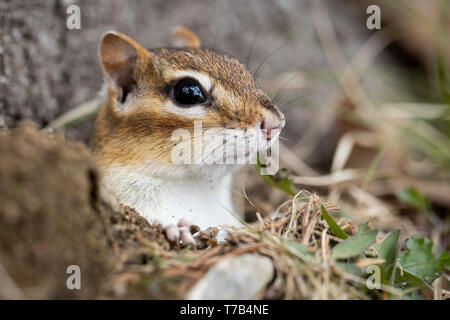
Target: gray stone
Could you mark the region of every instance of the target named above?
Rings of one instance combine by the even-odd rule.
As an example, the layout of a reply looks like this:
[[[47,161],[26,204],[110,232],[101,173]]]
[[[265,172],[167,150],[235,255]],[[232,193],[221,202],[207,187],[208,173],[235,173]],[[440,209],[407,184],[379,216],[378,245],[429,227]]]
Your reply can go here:
[[[219,262],[209,270],[205,276],[194,285],[186,295],[187,299],[197,300],[214,299],[220,300],[229,299],[241,300],[258,298],[261,291],[273,278],[274,270],[271,258],[257,254],[248,253],[243,255],[226,258]]]

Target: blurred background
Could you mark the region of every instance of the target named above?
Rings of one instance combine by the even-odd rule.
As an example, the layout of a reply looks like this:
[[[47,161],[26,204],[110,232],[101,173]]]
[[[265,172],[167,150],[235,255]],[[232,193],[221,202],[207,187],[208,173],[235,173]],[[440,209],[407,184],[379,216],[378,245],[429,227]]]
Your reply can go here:
[[[126,33],[149,48],[168,46],[172,27],[183,24],[197,33],[205,46],[233,55],[248,66],[259,82],[286,114],[287,124],[281,139],[281,165],[283,169],[277,176],[263,180],[252,167],[241,173],[235,187],[236,195],[246,209],[248,221],[254,219],[255,208],[264,215],[274,212],[291,196],[303,189],[325,196],[341,207],[343,217],[349,217],[358,223],[369,220],[373,226],[388,230],[403,228],[405,236],[418,233],[431,237],[441,250],[449,246],[448,230],[450,215],[450,42],[447,37],[450,24],[450,4],[444,0],[279,0],[219,1],[181,0],[124,1],[118,0],[81,1],[60,0],[11,1],[0,2],[0,127],[12,127],[24,120],[31,120],[44,128],[69,111],[81,106],[95,98],[102,85],[102,77],[97,55],[98,44],[104,31],[115,30]],[[92,116],[76,119],[63,128],[69,138],[88,142],[94,121]],[[69,30],[66,26],[66,7],[72,4],[79,5],[81,12],[81,30]],[[368,6],[374,4],[381,8],[381,30],[369,30],[366,25]]]

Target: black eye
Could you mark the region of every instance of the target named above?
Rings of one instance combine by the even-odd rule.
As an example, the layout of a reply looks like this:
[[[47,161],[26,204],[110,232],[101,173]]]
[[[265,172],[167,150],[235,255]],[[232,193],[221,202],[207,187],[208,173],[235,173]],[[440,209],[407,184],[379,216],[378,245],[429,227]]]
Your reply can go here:
[[[177,104],[181,105],[186,106],[204,103],[206,99],[202,91],[200,84],[195,80],[191,78],[185,78],[178,81],[174,86],[172,90],[172,98]]]

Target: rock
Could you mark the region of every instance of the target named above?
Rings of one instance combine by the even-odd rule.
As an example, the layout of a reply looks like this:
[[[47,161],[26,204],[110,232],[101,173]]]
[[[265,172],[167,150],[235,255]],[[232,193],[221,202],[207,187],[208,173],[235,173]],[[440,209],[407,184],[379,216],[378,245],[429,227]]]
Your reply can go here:
[[[210,269],[205,276],[194,285],[189,291],[186,296],[187,299],[198,300],[211,299],[226,300],[224,299],[237,300],[256,299],[267,284],[272,280],[274,272],[274,268],[270,258],[257,254],[248,253],[238,256],[233,256],[222,260]]]

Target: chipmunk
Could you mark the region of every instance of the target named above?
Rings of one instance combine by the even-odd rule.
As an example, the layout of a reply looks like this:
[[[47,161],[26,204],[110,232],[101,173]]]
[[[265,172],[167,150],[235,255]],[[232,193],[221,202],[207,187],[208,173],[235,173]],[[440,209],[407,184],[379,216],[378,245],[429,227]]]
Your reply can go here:
[[[147,50],[138,42],[119,32],[108,32],[102,38],[99,50],[99,58],[104,73],[105,85],[100,109],[97,117],[92,143],[95,157],[100,166],[104,182],[114,191],[122,203],[134,208],[151,223],[158,222],[165,228],[167,237],[172,241],[193,242],[185,226],[192,223],[202,229],[212,226],[241,224],[232,214],[233,210],[231,183],[235,172],[242,164],[219,164],[207,162],[215,157],[213,150],[227,141],[221,130],[226,129],[238,141],[249,141],[246,137],[249,132],[270,144],[277,139],[285,123],[284,116],[255,81],[246,67],[234,58],[211,50],[200,48],[200,39],[190,30],[181,26],[173,33],[178,47]],[[172,135],[178,130],[187,133],[193,133],[199,121],[204,129],[213,129],[214,133],[202,134],[203,153],[195,155],[196,147],[189,157],[193,164],[173,163],[173,150],[181,143]],[[241,156],[247,159],[255,156],[261,146],[254,142],[247,150],[240,148],[232,157]],[[188,147],[200,140],[194,135],[183,144]]]

